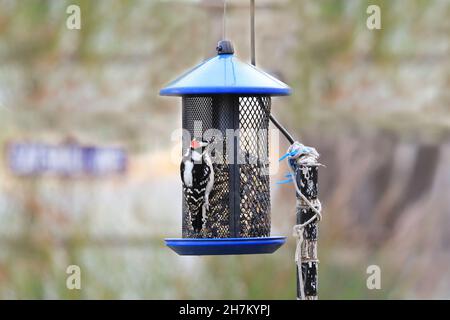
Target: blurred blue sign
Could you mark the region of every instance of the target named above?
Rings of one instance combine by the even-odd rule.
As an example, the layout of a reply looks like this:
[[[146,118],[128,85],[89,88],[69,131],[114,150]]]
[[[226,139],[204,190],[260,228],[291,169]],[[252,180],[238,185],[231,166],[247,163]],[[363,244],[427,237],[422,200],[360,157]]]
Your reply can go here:
[[[13,173],[23,176],[45,174],[52,174],[68,176],[81,175],[104,175],[122,173],[126,172],[127,164],[127,156],[125,151],[121,148],[115,148],[88,146],[81,146],[77,144],[49,145],[38,143],[12,143],[8,145],[7,154],[9,166]]]

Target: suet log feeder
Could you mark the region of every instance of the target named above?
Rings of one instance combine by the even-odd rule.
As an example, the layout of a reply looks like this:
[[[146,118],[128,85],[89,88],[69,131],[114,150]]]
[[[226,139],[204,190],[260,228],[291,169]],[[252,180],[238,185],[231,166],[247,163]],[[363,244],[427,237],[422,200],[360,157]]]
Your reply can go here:
[[[270,189],[268,151],[268,130],[272,96],[282,96],[289,95],[291,90],[286,84],[253,66],[237,59],[230,41],[220,41],[217,48],[217,56],[207,60],[178,78],[160,91],[163,96],[182,96],[182,126],[189,136],[207,140],[213,136],[215,143],[221,142],[219,148],[215,150],[214,177],[214,185],[209,198],[209,208],[200,231],[193,227],[186,201],[183,196],[182,239],[166,239],[166,244],[180,255],[207,255],[272,253],[285,242],[285,237],[270,237],[271,221]],[[189,137],[183,135],[183,153],[189,146]]]

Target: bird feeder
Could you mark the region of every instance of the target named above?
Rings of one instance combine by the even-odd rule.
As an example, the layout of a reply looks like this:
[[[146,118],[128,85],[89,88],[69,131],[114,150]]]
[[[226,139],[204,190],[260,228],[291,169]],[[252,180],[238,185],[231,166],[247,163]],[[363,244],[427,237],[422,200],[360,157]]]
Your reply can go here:
[[[214,136],[216,142],[220,140],[222,147],[215,155],[217,160],[214,166],[214,184],[209,199],[209,209],[201,230],[196,230],[193,226],[183,196],[182,229],[182,239],[166,239],[166,244],[180,255],[262,254],[275,252],[285,241],[285,237],[271,237],[271,212],[268,152],[268,130],[272,96],[280,96],[289,95],[291,90],[287,85],[277,79],[249,64],[242,62],[236,58],[232,44],[228,41],[220,41],[217,50],[217,56],[207,60],[178,78],[160,91],[160,96],[182,96],[182,127],[192,137],[204,138],[208,133]],[[183,135],[183,152],[189,145],[189,138]]]

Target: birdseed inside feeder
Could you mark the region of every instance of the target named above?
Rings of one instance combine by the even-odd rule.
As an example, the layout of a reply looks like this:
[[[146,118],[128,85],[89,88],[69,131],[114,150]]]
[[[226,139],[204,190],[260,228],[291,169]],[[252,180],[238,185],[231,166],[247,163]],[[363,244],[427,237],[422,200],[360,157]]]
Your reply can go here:
[[[182,126],[190,136],[183,136],[183,154],[188,154],[193,142],[200,141],[212,141],[219,146],[214,152],[215,160],[211,168],[214,179],[208,197],[209,205],[201,217],[191,196],[192,188],[184,188],[182,220],[182,239],[166,239],[166,244],[180,255],[204,255],[272,253],[285,242],[285,237],[270,237],[271,222],[270,211],[270,182],[268,172],[268,131],[271,102],[271,96],[289,95],[291,90],[286,84],[251,65],[240,61],[235,56],[232,44],[228,41],[220,41],[217,49],[218,55],[202,63],[177,79],[159,92],[164,96],[182,96]],[[190,162],[182,166],[182,178],[188,179],[183,170],[191,170]],[[183,185],[190,184],[183,179]]]

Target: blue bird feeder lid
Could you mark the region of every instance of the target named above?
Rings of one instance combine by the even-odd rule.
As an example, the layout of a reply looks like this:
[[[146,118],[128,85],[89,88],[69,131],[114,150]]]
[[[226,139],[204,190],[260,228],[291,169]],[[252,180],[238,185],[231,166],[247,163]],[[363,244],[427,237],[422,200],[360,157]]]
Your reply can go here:
[[[216,94],[232,94],[255,95],[268,95],[277,96],[290,95],[291,89],[289,86],[272,76],[252,65],[243,62],[234,56],[233,48],[222,52],[218,50],[218,55],[205,61],[172,82],[160,91],[160,95],[167,96],[177,96],[203,94],[205,95]]]

